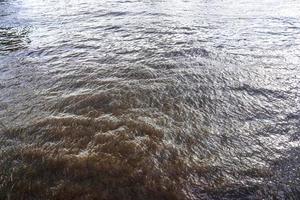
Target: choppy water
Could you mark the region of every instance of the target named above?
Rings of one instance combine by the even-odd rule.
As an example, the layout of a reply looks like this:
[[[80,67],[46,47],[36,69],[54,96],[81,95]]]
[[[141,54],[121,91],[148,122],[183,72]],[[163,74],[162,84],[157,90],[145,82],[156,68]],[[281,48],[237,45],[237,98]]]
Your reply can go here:
[[[105,200],[128,199],[300,199],[300,87],[300,2],[296,0],[113,0],[0,0],[0,147],[0,199],[101,199]]]

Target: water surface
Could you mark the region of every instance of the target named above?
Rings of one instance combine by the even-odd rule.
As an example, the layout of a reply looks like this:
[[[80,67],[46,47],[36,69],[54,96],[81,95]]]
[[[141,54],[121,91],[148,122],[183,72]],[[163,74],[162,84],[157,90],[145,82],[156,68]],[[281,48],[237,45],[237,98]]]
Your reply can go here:
[[[0,199],[104,199],[108,200],[125,199],[296,199],[300,197],[300,98],[300,3],[295,0],[150,0],[43,0],[0,0]]]

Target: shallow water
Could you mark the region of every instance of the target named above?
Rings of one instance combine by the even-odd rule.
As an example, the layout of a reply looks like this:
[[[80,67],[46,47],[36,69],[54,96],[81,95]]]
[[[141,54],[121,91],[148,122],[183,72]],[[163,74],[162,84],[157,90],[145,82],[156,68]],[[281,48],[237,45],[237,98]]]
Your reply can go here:
[[[0,195],[0,199],[198,199],[298,199],[300,195],[300,120],[300,2],[291,0],[184,0],[118,0],[104,1],[88,0],[0,0]]]

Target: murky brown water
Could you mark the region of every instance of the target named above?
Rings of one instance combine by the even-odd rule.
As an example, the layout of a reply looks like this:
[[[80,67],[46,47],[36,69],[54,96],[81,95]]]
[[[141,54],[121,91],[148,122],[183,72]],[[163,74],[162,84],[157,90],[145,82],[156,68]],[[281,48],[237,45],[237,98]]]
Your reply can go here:
[[[0,0],[0,199],[99,199],[103,200],[148,199],[300,199],[300,98],[300,2],[291,0],[185,0],[110,0]]]

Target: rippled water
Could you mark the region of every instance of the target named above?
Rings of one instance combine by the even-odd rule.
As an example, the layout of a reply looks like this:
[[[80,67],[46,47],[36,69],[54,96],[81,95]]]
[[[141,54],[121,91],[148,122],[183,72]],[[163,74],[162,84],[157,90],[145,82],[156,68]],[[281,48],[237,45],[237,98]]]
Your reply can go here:
[[[300,2],[296,0],[155,0],[60,0],[0,0],[0,183],[0,199],[104,199],[108,200],[125,199],[300,199],[300,145]]]

